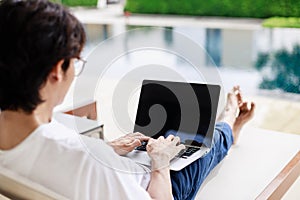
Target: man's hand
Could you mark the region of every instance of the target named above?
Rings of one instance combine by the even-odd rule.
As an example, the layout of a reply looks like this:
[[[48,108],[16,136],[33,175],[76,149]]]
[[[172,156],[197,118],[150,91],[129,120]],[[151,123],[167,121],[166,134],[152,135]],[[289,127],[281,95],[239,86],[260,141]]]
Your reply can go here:
[[[160,136],[157,140],[150,138],[147,145],[147,152],[148,154],[151,158],[152,163],[151,164],[152,170],[158,170],[169,166],[170,160],[176,156],[181,150],[185,148],[184,144],[180,144],[180,138],[173,135],[169,135],[166,139],[162,136]]]
[[[138,132],[135,133],[130,133],[117,139],[110,142],[108,144],[113,147],[114,151],[118,154],[121,155],[125,155],[133,150],[137,147],[140,146],[142,141],[148,141],[149,139],[150,138]]]

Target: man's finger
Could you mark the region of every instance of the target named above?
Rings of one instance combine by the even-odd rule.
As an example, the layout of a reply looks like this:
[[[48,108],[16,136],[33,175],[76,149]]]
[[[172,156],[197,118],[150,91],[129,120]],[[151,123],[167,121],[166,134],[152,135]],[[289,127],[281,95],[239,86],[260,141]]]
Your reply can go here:
[[[176,147],[180,150],[178,151],[185,149],[185,145],[181,144]]]
[[[130,133],[125,136],[127,138],[139,139],[141,141],[148,141],[150,137],[146,136],[143,134],[139,132],[134,132],[136,133]]]
[[[141,141],[137,139],[136,139],[129,144],[128,145],[128,146],[132,146],[134,148],[142,145]]]
[[[255,107],[255,103],[253,102],[251,102],[250,114],[253,115],[254,113]]]
[[[159,140],[161,140],[159,141],[166,139],[162,136],[161,136],[157,139]]]
[[[149,137],[144,134],[140,132],[134,132],[133,134],[136,136],[145,137]]]
[[[177,135],[176,138],[175,136],[172,142],[176,144],[176,145],[179,144],[180,144],[180,139]]]
[[[148,145],[153,143],[154,141],[155,143],[155,139],[151,138],[148,140]]]
[[[248,110],[248,102],[244,102],[240,105],[239,109],[242,111]]]
[[[140,137],[135,138],[138,139],[141,141],[147,141],[151,138],[147,136],[142,136]]]
[[[243,101],[242,96],[240,92],[239,91],[236,95],[239,106],[242,102],[243,104]]]
[[[176,137],[174,135],[170,135],[165,139],[171,141]]]

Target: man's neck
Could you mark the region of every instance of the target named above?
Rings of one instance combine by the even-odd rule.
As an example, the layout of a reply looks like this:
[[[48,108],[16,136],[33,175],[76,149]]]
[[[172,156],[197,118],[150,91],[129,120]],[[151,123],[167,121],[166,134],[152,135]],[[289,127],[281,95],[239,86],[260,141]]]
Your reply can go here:
[[[36,128],[42,124],[48,123],[51,121],[52,113],[52,108],[44,104],[39,105],[31,114],[26,113],[23,111],[2,111],[0,115],[0,149],[4,150],[8,150],[13,148],[19,144],[29,136]]]

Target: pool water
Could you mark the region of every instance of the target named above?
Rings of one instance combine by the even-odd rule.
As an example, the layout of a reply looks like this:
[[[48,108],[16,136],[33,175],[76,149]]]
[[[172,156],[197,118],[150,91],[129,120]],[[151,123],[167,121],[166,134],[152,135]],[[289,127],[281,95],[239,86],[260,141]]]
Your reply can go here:
[[[300,48],[296,48],[300,43],[300,29],[275,29],[263,28],[250,30],[226,29],[214,29],[198,27],[167,27],[163,28],[158,31],[149,27],[125,26],[121,24],[107,25],[103,25],[85,24],[88,40],[83,54],[88,55],[98,44],[123,34],[127,34],[122,43],[123,53],[126,52],[126,47],[134,43],[143,43],[144,40],[154,40],[162,45],[166,49],[174,49],[174,46],[179,45],[183,50],[187,52],[191,50],[188,45],[182,44],[176,39],[176,35],[180,34],[202,47],[206,53],[202,52],[198,55],[201,65],[212,66],[219,68],[218,71],[223,78],[225,87],[228,88],[235,84],[240,84],[250,94],[254,94],[263,89],[287,92],[292,93],[300,93],[299,83],[300,77],[298,62],[300,65]],[[187,72],[189,67],[186,67],[179,58],[176,62],[172,63],[172,67],[184,67]],[[124,61],[123,67],[127,67],[131,65],[130,61]],[[134,30],[141,29],[142,34],[135,34]],[[160,60],[169,59],[167,55],[162,55]],[[136,59],[142,59],[143,55],[140,53]],[[131,57],[131,63],[135,55],[126,55]],[[150,55],[145,53],[144,58]],[[133,31],[130,35],[126,33]],[[103,55],[99,55],[99,60]]]
[[[143,79],[156,79],[198,82],[208,82],[221,85],[222,89],[218,113],[223,109],[227,92],[235,85],[240,85],[245,97],[257,103],[257,111],[255,117],[251,122],[253,126],[284,132],[299,133],[300,127],[297,116],[300,112],[299,94],[299,59],[300,29],[268,29],[264,28],[249,30],[225,29],[213,29],[197,27],[149,27],[125,26],[121,24],[105,25],[84,24],[87,35],[87,42],[82,55],[87,61],[84,71],[75,81],[66,101],[72,101],[75,105],[91,99],[96,99],[98,103],[99,120],[105,124],[108,139],[113,139],[125,133],[132,132],[134,124],[140,88]]]

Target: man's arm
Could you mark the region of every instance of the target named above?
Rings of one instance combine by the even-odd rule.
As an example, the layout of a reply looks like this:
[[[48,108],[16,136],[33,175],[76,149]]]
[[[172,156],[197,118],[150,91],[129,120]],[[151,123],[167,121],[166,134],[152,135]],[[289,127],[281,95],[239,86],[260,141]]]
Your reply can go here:
[[[170,175],[170,171],[169,167],[166,167],[158,170],[152,170],[151,174],[151,178],[147,191],[151,197],[153,199],[157,200],[161,199],[166,200],[173,200],[171,182]]]
[[[118,139],[108,143],[119,155],[124,155],[131,151],[136,147],[141,145],[141,141],[148,141],[147,148],[147,152],[151,159],[151,177],[147,191],[152,199],[157,200],[164,200],[173,199],[170,175],[170,167],[169,169],[170,160],[175,157],[177,153],[181,150],[185,148],[184,145],[180,144],[180,138],[170,135],[166,138],[161,136],[157,140],[147,137],[140,133],[132,133],[124,136]]]
[[[186,147],[180,143],[180,138],[172,135],[169,135],[166,139],[161,136],[157,140],[149,139],[147,149],[148,154],[151,158],[151,168],[152,170],[151,175],[151,179],[147,190],[151,197],[157,200],[161,199],[165,200],[166,199],[173,199],[170,175],[170,167],[169,169],[170,160],[176,156],[179,152]]]

